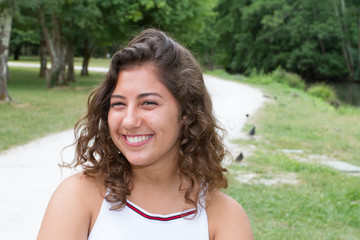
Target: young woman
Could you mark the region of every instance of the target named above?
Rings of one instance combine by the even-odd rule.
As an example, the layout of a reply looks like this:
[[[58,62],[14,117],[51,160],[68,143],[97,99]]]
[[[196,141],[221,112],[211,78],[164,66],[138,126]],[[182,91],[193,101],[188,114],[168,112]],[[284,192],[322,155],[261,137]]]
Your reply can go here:
[[[82,165],[83,171],[65,180],[57,189],[50,201],[37,239],[87,239],[91,240],[106,239],[195,239],[227,240],[253,239],[249,221],[242,207],[234,200],[219,190],[228,186],[224,174],[226,170],[220,165],[226,153],[212,109],[212,103],[205,86],[199,65],[189,51],[159,30],[148,29],[144,31],[113,56],[110,68],[105,80],[89,97],[87,114],[76,126],[76,159],[72,166]]]

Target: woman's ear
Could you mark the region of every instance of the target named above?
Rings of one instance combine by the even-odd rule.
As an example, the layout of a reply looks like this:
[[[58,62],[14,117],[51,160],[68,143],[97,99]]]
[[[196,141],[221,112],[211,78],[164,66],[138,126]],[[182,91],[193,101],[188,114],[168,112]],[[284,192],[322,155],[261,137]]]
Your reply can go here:
[[[181,123],[182,125],[185,121],[187,117],[184,112],[181,117]]]

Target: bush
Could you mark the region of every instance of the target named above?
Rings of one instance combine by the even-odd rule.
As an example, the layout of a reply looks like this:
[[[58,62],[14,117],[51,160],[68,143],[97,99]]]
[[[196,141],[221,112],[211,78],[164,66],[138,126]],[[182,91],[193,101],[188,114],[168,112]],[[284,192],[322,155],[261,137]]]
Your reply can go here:
[[[305,81],[298,75],[294,73],[288,72],[280,67],[279,66],[276,70],[269,74],[264,74],[262,71],[258,72],[254,69],[251,72],[249,78],[245,81],[252,83],[265,84],[269,84],[275,82],[279,83],[286,86],[293,88],[301,89],[304,90],[305,88]]]
[[[308,90],[307,90],[310,95],[314,96],[329,102],[334,101],[338,101],[338,99],[335,90],[331,87],[327,85],[324,83],[317,83],[319,84],[315,84],[308,88]]]
[[[265,74],[260,74],[256,75],[253,75],[246,79],[246,82],[251,83],[262,84],[266,84],[264,85],[270,84],[274,81],[271,75]]]
[[[271,75],[272,75],[275,81],[293,88],[301,89],[304,90],[305,88],[305,81],[298,75],[294,73],[288,72],[283,69],[280,67],[279,67],[274,71],[273,71]]]

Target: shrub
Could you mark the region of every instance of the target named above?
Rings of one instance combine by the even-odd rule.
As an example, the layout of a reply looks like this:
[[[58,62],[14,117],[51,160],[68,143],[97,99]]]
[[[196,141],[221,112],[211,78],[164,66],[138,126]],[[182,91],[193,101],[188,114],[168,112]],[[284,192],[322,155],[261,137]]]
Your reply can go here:
[[[275,81],[293,88],[301,89],[304,90],[305,88],[305,81],[298,75],[294,73],[288,72],[283,69],[280,67],[279,67],[274,71],[273,71],[271,75],[272,75]]]
[[[338,99],[335,90],[331,87],[327,85],[324,83],[317,83],[319,84],[315,84],[308,88],[308,90],[307,90],[310,95],[314,96],[329,102],[334,101],[338,101]]]
[[[279,66],[276,70],[271,73],[267,74],[266,74],[261,71],[259,72],[255,70],[257,69],[252,69],[246,81],[252,83],[264,84],[268,84],[276,82],[289,87],[294,88],[305,90],[305,81],[298,75],[294,73],[288,72],[280,67]]]
[[[274,81],[271,75],[263,74],[257,74],[259,75],[254,75],[249,77],[249,78],[246,79],[246,82],[260,84],[266,84],[264,85],[270,84]]]

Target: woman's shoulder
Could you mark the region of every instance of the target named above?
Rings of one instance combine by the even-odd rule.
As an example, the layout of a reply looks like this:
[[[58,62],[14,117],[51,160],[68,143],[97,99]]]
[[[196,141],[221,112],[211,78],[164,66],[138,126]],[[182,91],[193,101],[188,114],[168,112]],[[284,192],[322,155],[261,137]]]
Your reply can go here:
[[[85,175],[82,171],[67,178],[61,182],[54,192],[50,202],[54,200],[61,199],[62,202],[77,201],[82,201],[84,206],[92,203],[90,200],[98,197],[103,199],[106,192],[102,178],[99,176],[91,176]],[[84,199],[88,199],[85,202]]]
[[[248,217],[245,211],[239,203],[235,200],[229,196],[219,190],[215,190],[207,199],[207,207],[206,209],[208,217],[209,223],[209,228],[211,239],[215,240],[220,239],[247,239],[253,239],[253,235]]]
[[[81,172],[67,178],[57,187],[50,200],[40,229],[38,239],[82,239],[87,238],[88,231],[93,224],[94,215],[96,216],[101,206],[102,200],[105,194],[104,187],[102,186],[100,177],[90,177]]]
[[[79,172],[67,178],[60,184],[56,190],[61,192],[63,191],[70,192],[74,194],[74,197],[82,197],[82,195],[95,194],[97,194],[104,195],[106,191],[103,182],[103,180],[100,175],[89,176],[84,174],[83,172]]]
[[[90,176],[86,175],[82,172],[80,172],[65,179],[58,187],[55,191],[50,202],[53,200],[57,202],[56,204],[64,205],[65,204],[69,207],[73,207],[77,209],[81,209],[85,211],[91,211],[91,212],[99,206],[104,198],[106,193],[106,187],[105,189],[103,178],[99,175]]]

